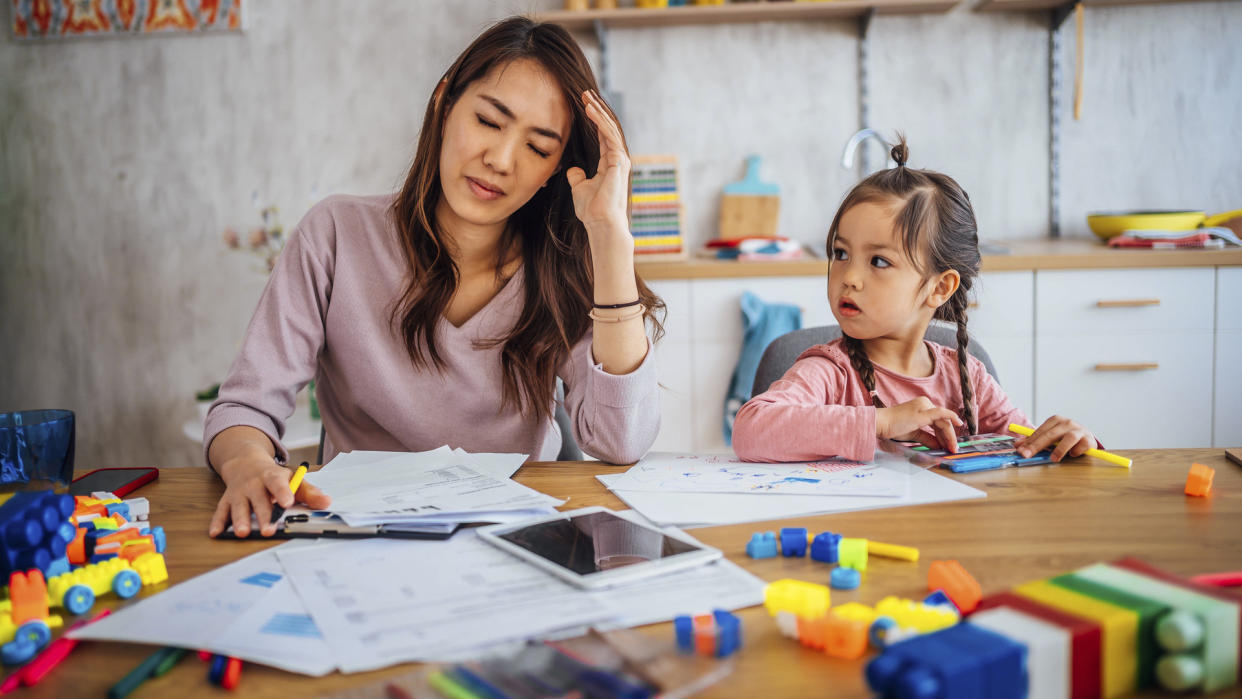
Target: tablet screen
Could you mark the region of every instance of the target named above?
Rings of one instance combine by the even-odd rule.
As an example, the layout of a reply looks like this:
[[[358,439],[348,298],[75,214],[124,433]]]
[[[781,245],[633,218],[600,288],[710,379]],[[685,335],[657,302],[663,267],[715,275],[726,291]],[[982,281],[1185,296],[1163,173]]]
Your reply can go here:
[[[582,575],[613,569],[702,550],[692,544],[668,536],[653,528],[635,523],[608,512],[593,512],[559,520],[540,523],[503,533],[498,533],[497,537],[533,553],[557,565]]]

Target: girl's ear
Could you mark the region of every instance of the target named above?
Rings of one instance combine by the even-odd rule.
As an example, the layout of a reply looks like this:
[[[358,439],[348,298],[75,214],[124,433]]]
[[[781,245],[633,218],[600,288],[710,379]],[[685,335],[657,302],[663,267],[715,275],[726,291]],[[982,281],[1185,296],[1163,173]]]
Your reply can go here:
[[[946,270],[933,280],[931,292],[926,301],[927,305],[934,309],[938,308],[946,303],[960,287],[960,274],[955,270]]]

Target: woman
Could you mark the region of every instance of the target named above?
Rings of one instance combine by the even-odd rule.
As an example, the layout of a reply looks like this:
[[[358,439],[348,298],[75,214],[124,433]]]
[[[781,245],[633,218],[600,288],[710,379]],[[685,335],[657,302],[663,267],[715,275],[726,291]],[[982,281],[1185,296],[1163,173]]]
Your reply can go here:
[[[313,377],[326,431],[325,458],[353,449],[419,451],[446,444],[476,452],[526,452],[534,459],[555,459],[562,438],[552,419],[556,378],[566,385],[566,405],[578,443],[585,452],[610,463],[631,463],[648,450],[659,428],[657,381],[644,321],[662,331],[652,312],[664,304],[636,277],[627,214],[630,162],[616,117],[598,96],[589,63],[562,28],[513,17],[494,26],[474,41],[444,75],[429,101],[412,167],[400,194],[374,197],[334,196],[313,207],[291,235],[251,321],[242,348],[205,423],[206,458],[227,485],[208,529],[216,537],[231,519],[237,536],[248,536],[252,511],[269,536],[271,503],[293,504],[280,436],[298,390]],[[316,509],[329,506],[327,496],[305,483],[295,497]]]

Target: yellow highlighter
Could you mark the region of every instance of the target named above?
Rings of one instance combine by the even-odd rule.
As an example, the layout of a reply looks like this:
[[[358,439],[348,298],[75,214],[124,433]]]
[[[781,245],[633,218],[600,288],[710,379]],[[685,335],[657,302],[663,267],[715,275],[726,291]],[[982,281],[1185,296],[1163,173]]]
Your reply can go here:
[[[308,462],[302,462],[296,470],[289,482],[291,492],[296,496],[296,492],[308,470]],[[284,513],[284,508],[278,504],[273,504],[272,515],[271,513],[270,524],[276,524]]]
[[[1132,464],[1132,460],[1103,450],[1093,448],[1086,451],[1085,455],[1106,461],[1113,464],[1127,468],[1131,468]],[[1030,436],[1034,433],[1033,429],[1017,424],[1011,423],[1008,427],[1008,431],[1025,436]]]

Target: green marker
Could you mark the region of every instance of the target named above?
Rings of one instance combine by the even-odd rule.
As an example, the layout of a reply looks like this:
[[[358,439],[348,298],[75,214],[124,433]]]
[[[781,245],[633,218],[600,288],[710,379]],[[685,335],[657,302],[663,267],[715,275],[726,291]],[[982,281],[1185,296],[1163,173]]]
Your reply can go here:
[[[159,650],[145,659],[118,682],[109,689],[106,695],[108,699],[121,699],[134,691],[140,684],[153,675],[154,670],[167,658],[174,648],[166,647]]]
[[[183,648],[171,648],[171,652],[159,663],[152,673],[152,677],[159,677],[165,674],[175,666],[188,651]]]

